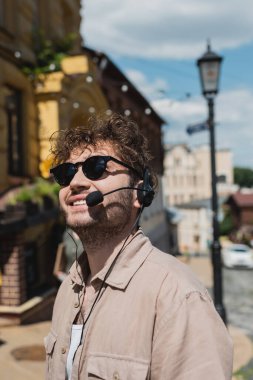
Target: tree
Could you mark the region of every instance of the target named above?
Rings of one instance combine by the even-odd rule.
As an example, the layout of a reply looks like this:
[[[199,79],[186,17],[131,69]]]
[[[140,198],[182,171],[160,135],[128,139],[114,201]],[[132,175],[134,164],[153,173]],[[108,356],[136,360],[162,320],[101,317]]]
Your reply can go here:
[[[235,226],[234,225],[233,219],[232,217],[230,208],[228,207],[223,206],[223,211],[224,215],[223,219],[220,224],[220,234],[223,235],[227,236],[228,235],[232,232]]]
[[[253,187],[253,170],[249,168],[241,167],[235,167],[234,170],[234,180],[235,184],[237,184],[241,187]]]

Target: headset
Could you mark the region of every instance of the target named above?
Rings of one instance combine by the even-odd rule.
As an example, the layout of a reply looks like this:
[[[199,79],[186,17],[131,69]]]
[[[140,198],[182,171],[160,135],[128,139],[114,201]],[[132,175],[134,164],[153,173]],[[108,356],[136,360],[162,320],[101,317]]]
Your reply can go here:
[[[150,173],[147,167],[144,170],[143,177],[143,181],[138,187],[130,186],[126,186],[118,188],[117,188],[106,193],[102,193],[101,191],[95,191],[88,194],[86,198],[86,203],[89,207],[93,207],[103,202],[105,196],[121,190],[129,189],[133,190],[137,190],[137,198],[141,206],[141,210],[142,208],[150,206],[153,200],[155,193],[153,189],[153,186]]]
[[[151,204],[154,198],[155,193],[153,189],[153,185],[150,172],[148,168],[146,167],[144,170],[143,178],[143,182],[138,186],[137,195],[138,200],[140,204],[144,207],[149,207]]]

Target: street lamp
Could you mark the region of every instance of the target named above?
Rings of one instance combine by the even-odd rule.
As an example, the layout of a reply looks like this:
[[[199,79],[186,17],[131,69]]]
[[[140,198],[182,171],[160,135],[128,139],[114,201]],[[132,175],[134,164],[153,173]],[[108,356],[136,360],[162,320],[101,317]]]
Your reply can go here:
[[[207,101],[208,107],[208,126],[210,134],[210,153],[211,169],[212,191],[212,224],[213,228],[212,251],[213,278],[214,286],[214,303],[217,311],[220,315],[226,325],[226,312],[223,304],[222,279],[221,248],[219,237],[218,208],[216,183],[217,179],[216,173],[215,140],[214,105],[214,99],[218,92],[218,87],[222,57],[211,51],[210,44],[208,42],[207,51],[202,57],[197,60],[202,88],[202,92]]]

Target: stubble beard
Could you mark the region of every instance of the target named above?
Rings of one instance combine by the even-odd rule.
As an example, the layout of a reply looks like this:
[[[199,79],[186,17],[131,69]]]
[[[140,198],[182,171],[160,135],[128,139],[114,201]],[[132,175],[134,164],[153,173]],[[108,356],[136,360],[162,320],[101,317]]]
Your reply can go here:
[[[121,190],[121,191],[111,195],[107,206],[99,205],[89,209],[89,215],[90,217],[88,221],[83,221],[80,217],[78,221],[71,221],[71,216],[69,219],[66,214],[66,222],[71,229],[77,233],[82,242],[84,247],[102,247],[108,239],[111,240],[116,236],[123,235],[126,229],[126,234],[131,232],[131,226],[127,227],[131,221],[132,212],[133,192],[130,190]]]

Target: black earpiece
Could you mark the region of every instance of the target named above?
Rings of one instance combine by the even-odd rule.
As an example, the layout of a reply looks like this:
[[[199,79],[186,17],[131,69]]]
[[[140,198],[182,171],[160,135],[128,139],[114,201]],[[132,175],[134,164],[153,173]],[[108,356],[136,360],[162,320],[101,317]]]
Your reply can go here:
[[[137,190],[137,196],[138,200],[143,207],[147,207],[150,206],[154,198],[155,193],[153,189],[153,186],[150,173],[148,169],[149,168],[145,168],[143,176],[143,181],[139,186],[140,190]]]

